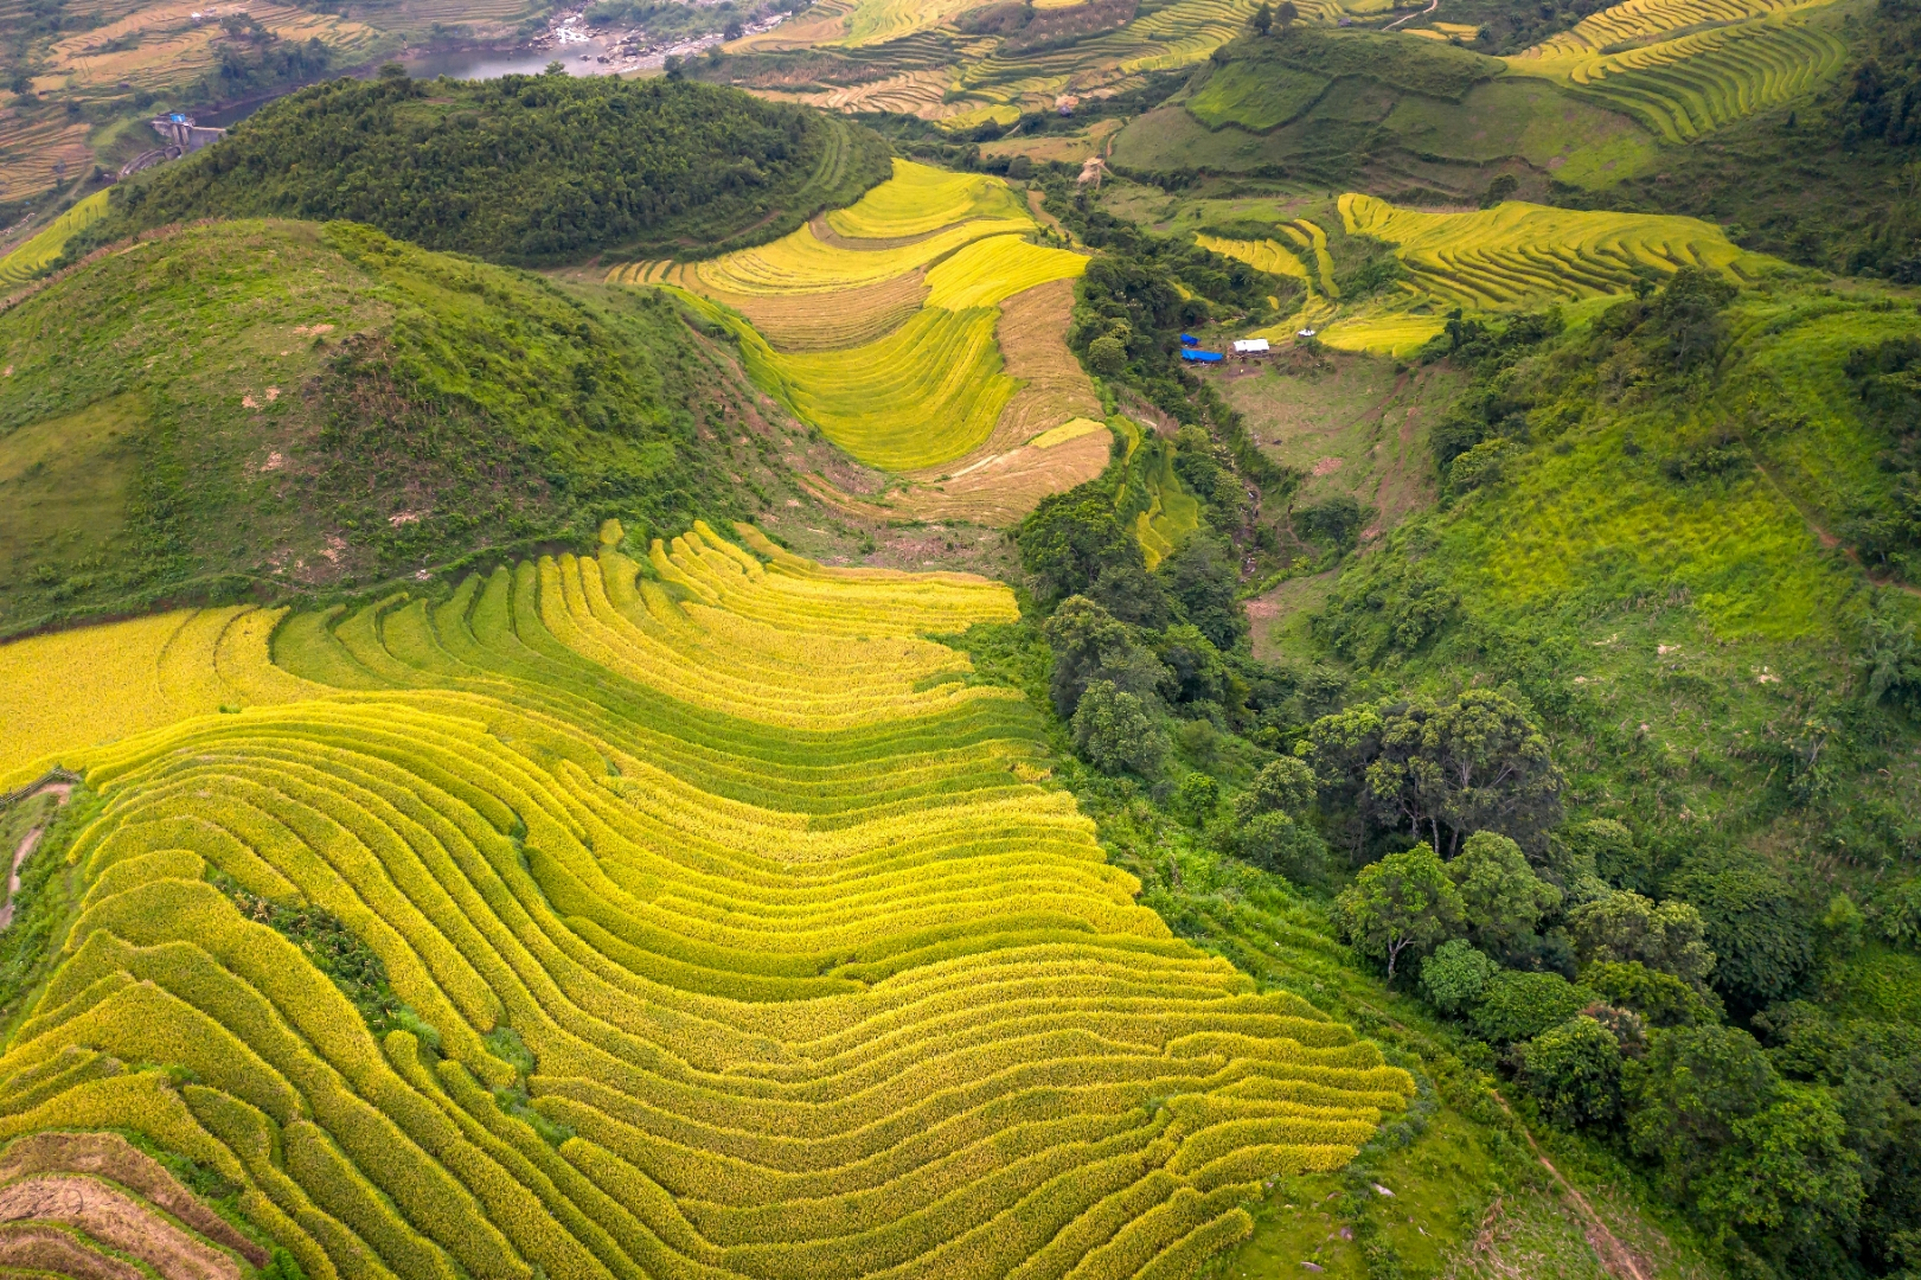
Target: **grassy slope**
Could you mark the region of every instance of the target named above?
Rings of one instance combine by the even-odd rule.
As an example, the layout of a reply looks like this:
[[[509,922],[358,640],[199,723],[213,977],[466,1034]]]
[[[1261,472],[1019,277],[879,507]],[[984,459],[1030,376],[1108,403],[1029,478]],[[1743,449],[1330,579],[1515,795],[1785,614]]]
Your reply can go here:
[[[612,293],[587,306],[535,277],[406,248],[364,228],[237,221],[139,243],[70,272],[0,316],[0,360],[8,370],[0,437],[0,632],[50,617],[124,609],[180,594],[333,590],[427,569],[489,546],[589,535],[603,513],[644,519],[733,509],[733,499],[695,420],[719,413],[718,375],[668,307]],[[748,449],[732,474],[772,481],[766,464]]]
[[[1549,84],[1501,76],[1502,64],[1445,44],[1394,34],[1299,31],[1285,37],[1251,38],[1226,47],[1227,62],[1202,70],[1185,96],[1139,118],[1117,136],[1112,159],[1120,167],[1147,172],[1200,169],[1267,175],[1326,188],[1366,184],[1378,190],[1425,188],[1455,195],[1476,195],[1502,167],[1550,173],[1566,184],[1596,185],[1641,169],[1653,152],[1652,138],[1630,120],[1574,98]]]
[[[1874,584],[1823,532],[1848,513],[1882,504],[1892,480],[1871,465],[1880,442],[1838,367],[1851,348],[1921,331],[1913,307],[1803,286],[1745,293],[1730,312],[1731,343],[1711,381],[1666,385],[1615,356],[1559,383],[1559,396],[1532,402],[1533,437],[1498,484],[1460,497],[1445,511],[1405,527],[1382,552],[1353,567],[1336,595],[1381,594],[1351,611],[1349,656],[1379,681],[1437,689],[1513,680],[1549,720],[1557,757],[1573,778],[1577,811],[1621,819],[1672,870],[1688,856],[1740,846],[1768,857],[1813,894],[1835,879],[1862,888],[1921,838],[1910,817],[1921,792],[1910,730],[1863,707],[1854,657],[1870,609],[1913,618],[1916,602],[1902,591]],[[1422,576],[1441,580],[1459,603],[1438,639],[1411,651],[1386,641],[1382,629]],[[1733,448],[1733,460],[1721,474],[1675,479],[1675,468],[1710,447]],[[1556,384],[1530,381],[1567,355],[1543,354],[1517,377],[1516,389]],[[1588,340],[1578,322],[1560,350],[1572,354]]]

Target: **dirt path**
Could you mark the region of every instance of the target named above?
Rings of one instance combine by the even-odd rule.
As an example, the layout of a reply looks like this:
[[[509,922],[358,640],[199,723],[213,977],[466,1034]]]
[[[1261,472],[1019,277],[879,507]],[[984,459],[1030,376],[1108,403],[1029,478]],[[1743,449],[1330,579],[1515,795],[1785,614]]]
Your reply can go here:
[[[1522,1130],[1530,1149],[1554,1179],[1566,1200],[1573,1205],[1584,1221],[1586,1241],[1602,1265],[1615,1280],[1655,1280],[1653,1270],[1612,1233],[1587,1200],[1558,1170],[1541,1151],[1530,1130],[1515,1116],[1498,1090],[1491,1092],[1504,1111]]]
[[[1757,468],[1781,498],[1796,511],[1824,549],[1840,548],[1845,555],[1862,570],[1872,586],[1892,587],[1921,598],[1921,588],[1892,578],[1877,579],[1861,561],[1856,548],[1842,544],[1840,538],[1820,524],[1811,512],[1782,485],[1772,469],[1756,459]]]
[[[20,869],[26,859],[33,853],[44,833],[47,824],[43,822],[29,831],[22,839],[12,858],[5,904],[0,906],[0,930],[10,926],[15,907],[14,898],[21,886]],[[59,806],[65,806],[70,796],[74,784],[66,782],[54,782],[43,785],[20,799],[25,800],[48,794],[57,795]]]
[[[1416,13],[1407,15],[1385,26],[1381,30],[1392,30],[1415,18],[1424,16],[1432,13],[1438,9],[1441,0],[1430,0],[1427,8]]]

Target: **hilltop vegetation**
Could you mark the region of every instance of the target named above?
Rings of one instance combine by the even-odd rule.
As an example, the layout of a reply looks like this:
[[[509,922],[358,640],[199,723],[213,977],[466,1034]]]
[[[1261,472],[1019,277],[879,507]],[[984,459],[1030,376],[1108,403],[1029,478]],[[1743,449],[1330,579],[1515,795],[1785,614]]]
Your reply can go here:
[[[576,261],[601,252],[699,252],[782,236],[822,209],[851,202],[888,174],[884,143],[858,126],[728,90],[681,81],[545,75],[488,81],[340,80],[291,95],[249,118],[218,146],[113,189],[110,216],[85,236],[78,248],[109,242],[137,230],[211,216],[265,216],[362,222],[424,247],[522,264]]]
[[[684,521],[700,510],[728,511],[734,489],[718,484],[690,402],[713,380],[671,308],[627,295],[591,305],[522,273],[427,252],[355,225],[238,221],[162,234],[88,262],[0,315],[0,361],[8,369],[0,432],[0,631],[49,617],[120,609],[181,592],[325,590],[410,574],[486,547],[586,534],[607,514]]]

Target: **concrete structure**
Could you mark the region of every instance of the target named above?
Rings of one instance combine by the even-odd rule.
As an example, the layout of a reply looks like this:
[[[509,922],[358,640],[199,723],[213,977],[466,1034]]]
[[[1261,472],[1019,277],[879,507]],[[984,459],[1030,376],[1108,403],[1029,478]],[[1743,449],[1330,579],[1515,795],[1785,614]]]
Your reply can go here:
[[[167,148],[177,155],[190,154],[224,137],[225,129],[197,126],[193,118],[178,112],[150,120],[150,125],[167,142]]]

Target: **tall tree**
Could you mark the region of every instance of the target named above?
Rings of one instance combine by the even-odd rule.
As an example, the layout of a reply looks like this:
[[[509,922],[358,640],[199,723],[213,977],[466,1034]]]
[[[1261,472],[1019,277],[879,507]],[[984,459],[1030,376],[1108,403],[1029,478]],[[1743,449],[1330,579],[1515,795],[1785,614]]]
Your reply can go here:
[[[1407,851],[1391,854],[1363,869],[1354,883],[1336,899],[1337,916],[1347,939],[1358,953],[1384,963],[1390,981],[1404,952],[1425,953],[1460,933],[1465,920],[1460,894],[1432,847],[1422,843]]]

